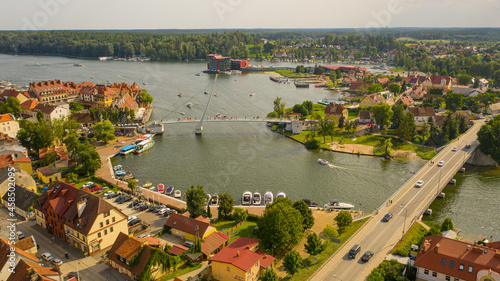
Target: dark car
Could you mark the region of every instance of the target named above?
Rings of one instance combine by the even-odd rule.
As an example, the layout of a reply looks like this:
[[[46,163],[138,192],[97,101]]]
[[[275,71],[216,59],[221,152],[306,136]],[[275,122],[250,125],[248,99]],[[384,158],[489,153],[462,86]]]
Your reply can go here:
[[[118,196],[117,198],[115,198],[114,202],[118,202],[124,198],[126,196],[123,195]]]
[[[354,259],[360,251],[361,250],[361,246],[359,244],[355,244],[357,245],[354,245],[348,253],[348,257],[352,259]]]
[[[132,198],[127,196],[121,203],[128,202],[132,200]]]
[[[388,222],[393,216],[393,214],[391,213],[387,213],[383,218],[382,220],[385,222]]]
[[[373,258],[374,253],[370,251],[366,251],[368,252],[365,252],[361,259],[363,261],[368,262],[371,258],[372,256]]]
[[[145,211],[144,210],[148,209],[148,205],[146,204],[142,205],[139,207],[140,212],[141,211]]]
[[[468,149],[472,146],[469,144],[468,144],[464,146],[466,147],[464,148]]]
[[[148,212],[154,212],[154,211],[156,207],[155,205],[151,205],[148,209]]]
[[[131,208],[137,205],[138,203],[139,205],[139,201],[136,200],[132,202],[128,205],[128,208]]]
[[[137,219],[134,219],[128,222],[128,224],[129,226],[133,226],[141,222],[142,220],[139,218],[135,218]]]

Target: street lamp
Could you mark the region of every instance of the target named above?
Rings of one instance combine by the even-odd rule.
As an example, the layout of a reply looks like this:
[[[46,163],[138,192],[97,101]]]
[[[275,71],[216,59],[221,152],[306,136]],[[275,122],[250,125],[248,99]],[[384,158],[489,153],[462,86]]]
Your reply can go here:
[[[76,265],[77,269],[77,281],[80,281],[80,277],[79,273],[78,264],[80,264],[80,263],[78,260]]]
[[[404,225],[402,231],[402,236],[401,238],[402,240],[405,232],[406,225],[407,213],[407,210],[408,212],[407,208],[405,208],[402,204],[401,206],[405,211],[405,216]]]
[[[339,280],[343,281],[343,280],[335,275],[333,275],[333,277]]]
[[[440,181],[441,177],[442,167],[440,170],[438,183],[436,197],[439,193],[440,187]]]

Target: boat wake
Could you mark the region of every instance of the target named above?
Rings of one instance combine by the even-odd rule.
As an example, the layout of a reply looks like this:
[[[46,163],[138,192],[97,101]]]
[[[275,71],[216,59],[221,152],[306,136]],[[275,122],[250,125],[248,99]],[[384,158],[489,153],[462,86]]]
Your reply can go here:
[[[334,164],[327,164],[328,167],[333,168],[343,169],[347,169],[348,168],[332,165]]]

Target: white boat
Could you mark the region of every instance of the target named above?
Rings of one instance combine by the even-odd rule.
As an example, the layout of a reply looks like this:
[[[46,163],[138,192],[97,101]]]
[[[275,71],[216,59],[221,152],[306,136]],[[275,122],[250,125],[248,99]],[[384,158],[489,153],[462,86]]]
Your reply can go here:
[[[127,155],[131,153],[135,150],[136,146],[135,144],[130,144],[125,146],[120,149],[120,154],[125,155]]]
[[[142,85],[148,85],[148,83],[144,81],[143,83],[142,81]]]
[[[283,192],[278,192],[278,193],[276,197],[277,199],[280,198],[286,198],[286,194]]]
[[[219,198],[218,194],[214,194],[211,198],[210,204],[213,205],[218,205],[219,201]]]
[[[193,106],[194,105],[190,102],[185,105],[189,108],[192,108]]]
[[[242,201],[242,205],[248,205],[252,204],[252,193],[248,191],[246,191],[245,193],[244,191],[241,201]]]
[[[327,165],[331,163],[330,162],[324,159],[318,159],[318,162],[323,165]]]
[[[324,208],[327,209],[341,209],[339,210],[348,209],[353,209],[354,207],[354,205],[347,203],[340,202],[339,200],[330,200],[330,202],[329,203],[324,205]]]
[[[201,76],[201,74],[200,73],[196,73],[195,76]]]
[[[180,112],[181,115],[185,115],[185,113],[184,112]]]
[[[123,169],[122,165],[116,165],[118,166],[114,166],[113,169],[114,171],[121,170]]]
[[[211,198],[212,196],[211,195],[207,193],[206,196],[206,203],[209,205],[211,202]]]
[[[255,93],[253,92],[251,93],[250,94],[251,97],[255,96]]]
[[[259,192],[255,192],[253,195],[253,200],[252,204],[255,205],[261,205],[261,194]]]
[[[174,195],[175,198],[180,198],[182,195],[181,191],[179,190],[175,190]]]
[[[164,194],[169,195],[171,195],[174,189],[174,186],[170,186],[165,190]]]
[[[154,139],[147,139],[137,144],[136,148],[133,153],[135,154],[139,154],[149,149],[154,146],[155,142]]]
[[[163,193],[165,192],[165,188],[164,184],[160,184],[162,183],[158,184],[158,191],[159,193]]]
[[[274,199],[273,198],[273,193],[268,191],[264,195],[264,202],[267,206],[267,204],[272,204]]]

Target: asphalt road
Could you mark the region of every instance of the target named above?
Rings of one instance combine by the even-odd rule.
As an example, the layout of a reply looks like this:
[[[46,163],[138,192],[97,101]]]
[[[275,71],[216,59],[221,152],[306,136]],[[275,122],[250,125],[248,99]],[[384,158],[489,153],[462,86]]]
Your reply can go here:
[[[427,164],[398,191],[392,198],[392,204],[388,203],[349,241],[313,276],[310,280],[340,280],[344,281],[355,280],[365,280],[367,276],[387,255],[402,236],[404,229],[408,229],[413,218],[420,215],[422,210],[430,204],[436,197],[438,193],[438,186],[442,189],[467,159],[469,155],[477,145],[477,132],[485,120],[477,120],[472,128],[457,140],[446,147],[433,159],[434,164]],[[356,244],[361,245],[361,250],[355,259],[349,259],[346,253]],[[361,256],[368,250],[374,252],[374,256],[367,263],[361,262]],[[389,212],[393,213],[394,217],[388,222],[382,222],[382,217]],[[423,179],[424,183],[421,188],[416,188],[414,184]],[[436,166],[440,160],[445,162],[442,167]],[[470,150],[465,148],[465,144],[471,144]],[[453,152],[452,147],[457,147],[457,151]]]

